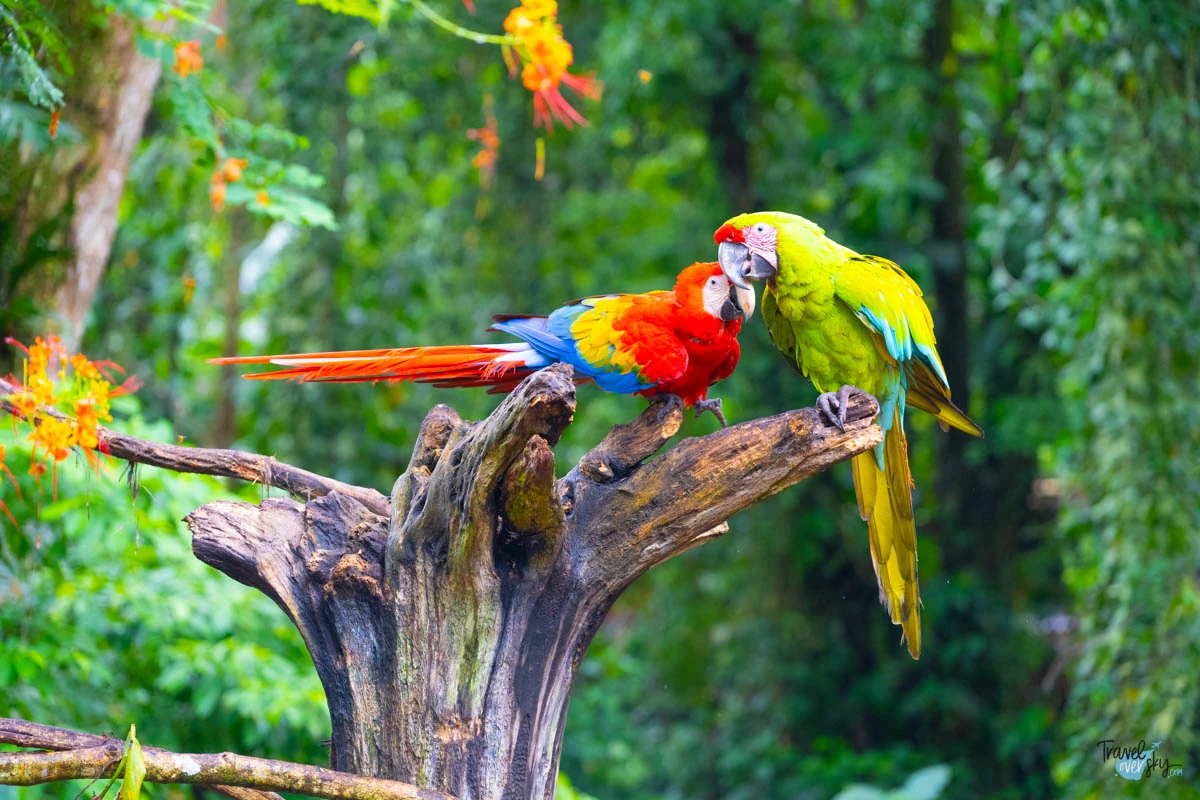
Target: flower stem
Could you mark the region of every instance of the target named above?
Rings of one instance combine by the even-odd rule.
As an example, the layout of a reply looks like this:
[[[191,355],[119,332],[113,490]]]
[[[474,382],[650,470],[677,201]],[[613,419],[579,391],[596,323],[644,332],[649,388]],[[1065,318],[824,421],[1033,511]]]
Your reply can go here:
[[[417,12],[439,27],[456,36],[470,40],[480,44],[512,45],[516,43],[515,38],[509,35],[486,34],[465,28],[451,21],[437,12],[421,0],[407,0]]]

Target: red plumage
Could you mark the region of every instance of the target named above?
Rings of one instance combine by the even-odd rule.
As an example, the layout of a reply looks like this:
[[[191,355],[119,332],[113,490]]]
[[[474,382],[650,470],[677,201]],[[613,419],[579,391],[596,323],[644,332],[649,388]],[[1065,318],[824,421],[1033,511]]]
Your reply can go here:
[[[677,394],[688,407],[707,398],[708,387],[732,373],[741,354],[737,339],[743,319],[739,305],[735,316],[729,310],[730,287],[717,263],[694,264],[681,272],[672,291],[588,298],[566,305],[549,317],[497,315],[495,328],[516,335],[524,342],[507,344],[415,347],[213,359],[215,364],[273,364],[284,369],[244,376],[248,379],[335,382],[416,381],[443,387],[487,387],[493,392],[508,392],[527,375],[554,362],[571,363],[579,383],[594,381],[607,390],[642,395]]]

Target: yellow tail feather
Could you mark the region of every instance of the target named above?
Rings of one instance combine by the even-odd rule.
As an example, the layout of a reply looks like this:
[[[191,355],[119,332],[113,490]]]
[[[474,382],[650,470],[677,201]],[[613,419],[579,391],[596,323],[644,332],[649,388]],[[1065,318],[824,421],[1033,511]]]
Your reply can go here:
[[[907,397],[908,404],[934,415],[944,430],[953,427],[970,435],[982,438],[984,434],[983,430],[950,400],[949,389],[934,378],[927,368],[914,368],[910,370]]]
[[[871,554],[880,592],[880,600],[894,623],[900,625],[911,656],[919,660],[921,646],[920,615],[916,542],[906,441],[903,431],[898,424],[886,433],[884,448],[884,470],[880,471],[873,450],[860,454],[853,459],[854,480],[860,513],[868,525]]]

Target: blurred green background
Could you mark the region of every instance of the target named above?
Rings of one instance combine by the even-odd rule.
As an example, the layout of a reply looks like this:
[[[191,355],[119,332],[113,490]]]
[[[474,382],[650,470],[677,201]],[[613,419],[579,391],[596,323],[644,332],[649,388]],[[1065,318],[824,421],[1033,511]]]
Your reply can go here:
[[[730,534],[650,572],[618,602],[580,668],[566,730],[561,769],[575,788],[599,799],[1200,797],[1200,6],[1182,2],[1003,2],[1001,0],[567,0],[559,12],[579,68],[595,71],[606,87],[601,102],[578,101],[592,125],[546,137],[545,179],[534,180],[535,142],[528,92],[509,79],[497,49],[448,36],[398,2],[386,26],[312,5],[251,1],[220,5],[227,46],[197,26],[206,63],[194,81],[228,115],[271,125],[308,140],[289,151],[285,135],[250,143],[324,181],[302,179],[308,197],[332,210],[336,230],[236,203],[216,214],[209,203],[214,154],[196,131],[170,59],[125,184],[116,239],[86,328],[83,350],[114,360],[146,382],[136,397],[118,404],[116,428],[167,442],[233,445],[384,491],[403,469],[423,413],[437,401],[478,419],[498,402],[473,389],[292,385],[240,382],[204,361],[225,354],[485,341],[490,314],[547,310],[586,293],[666,289],[681,266],[715,257],[712,232],[728,215],[755,208],[790,210],[818,221],[834,239],[900,262],[924,287],[957,399],[988,432],[982,442],[941,432],[925,414],[909,415],[924,605],[924,658],[914,663],[878,601],[847,464],[733,518]],[[0,519],[0,714],[120,735],[135,721],[144,743],[203,752],[223,749],[322,764],[329,730],[323,695],[299,637],[267,599],[195,562],[180,517],[210,499],[260,490],[140,469],[133,499],[119,470],[62,469],[57,503],[24,475],[21,439],[0,431],[24,499],[2,494],[21,526]],[[71,181],[46,179],[58,141],[14,78],[20,65],[12,49],[0,51],[0,195],[6,214],[38,193],[70,193]],[[54,251],[56,217],[20,246],[11,225],[0,227],[2,333],[29,337],[54,321],[47,298],[66,257]],[[717,391],[733,421],[812,404],[816,393],[779,358],[756,319],[743,334],[743,364]],[[604,395],[592,386],[557,451],[560,472],[644,401]],[[1125,782],[1103,763],[1096,742],[1152,740],[1185,775]],[[483,126],[485,96],[494,97],[500,158],[491,185],[481,189],[467,129]],[[89,4],[47,3],[65,38],[90,42],[108,22]],[[480,0],[474,19],[449,0],[437,9],[480,30],[498,30],[508,3]],[[0,790],[0,797],[71,797],[77,789]],[[712,417],[688,422],[682,435],[713,430]]]

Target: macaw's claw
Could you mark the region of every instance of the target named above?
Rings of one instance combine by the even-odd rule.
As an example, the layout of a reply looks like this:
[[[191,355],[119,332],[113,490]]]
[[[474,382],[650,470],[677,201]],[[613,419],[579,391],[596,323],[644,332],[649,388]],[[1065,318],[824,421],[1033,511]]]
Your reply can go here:
[[[845,432],[846,414],[851,397],[857,394],[871,396],[867,392],[851,385],[843,385],[836,393],[830,392],[822,393],[817,399],[816,405],[819,411],[827,420],[841,431]]]
[[[697,419],[705,412],[711,412],[717,419],[720,423],[722,427],[728,427],[728,423],[723,413],[722,406],[722,401],[719,397],[697,401],[695,405]]]
[[[681,413],[685,406],[681,397],[673,393],[666,393],[654,397],[651,401],[651,406],[658,406],[658,417],[660,424],[665,424],[674,409],[679,409]]]

